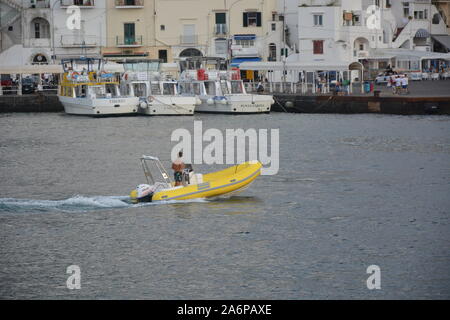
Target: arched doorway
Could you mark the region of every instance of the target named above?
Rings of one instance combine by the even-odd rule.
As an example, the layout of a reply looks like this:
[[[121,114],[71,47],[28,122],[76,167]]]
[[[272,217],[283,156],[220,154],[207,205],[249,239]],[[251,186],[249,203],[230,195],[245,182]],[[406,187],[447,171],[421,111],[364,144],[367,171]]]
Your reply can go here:
[[[202,57],[203,55],[200,50],[193,48],[189,48],[184,50],[179,54],[179,57]]]
[[[360,38],[355,39],[354,44],[354,57],[361,58],[367,57],[368,56],[368,52],[370,48],[369,40],[363,37],[358,37]]]
[[[353,86],[354,82],[355,84],[359,84],[361,87],[361,92],[363,92],[364,72],[365,70],[363,64],[360,62],[354,62],[350,64],[348,69],[349,69],[351,76],[350,74],[350,79]],[[354,75],[357,71],[357,76],[355,77]]]
[[[277,49],[276,44],[272,43],[270,43],[269,46],[269,54],[268,61],[277,61]]]
[[[197,59],[203,57],[203,55],[201,51],[197,49],[193,48],[187,48],[189,49],[185,49],[179,54],[180,60],[180,68],[182,73],[185,69],[189,69],[193,70],[198,69],[201,67],[202,63],[201,59]]]
[[[32,59],[32,63],[33,65],[37,65],[48,64],[48,60],[46,56],[43,54],[36,54]]]

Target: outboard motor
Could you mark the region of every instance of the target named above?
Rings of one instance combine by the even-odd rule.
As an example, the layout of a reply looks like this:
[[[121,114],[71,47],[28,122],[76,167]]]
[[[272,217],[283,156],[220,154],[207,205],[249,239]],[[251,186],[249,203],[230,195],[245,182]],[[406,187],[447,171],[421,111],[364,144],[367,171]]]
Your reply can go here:
[[[131,191],[130,196],[132,202],[135,203],[140,203],[144,202],[145,203],[152,202],[152,198],[156,189],[156,187],[155,186],[151,186],[147,184],[140,184],[135,190]]]
[[[191,174],[192,172],[193,174],[193,168],[191,164],[187,164],[186,163],[185,168],[182,173],[182,177],[183,185],[188,185],[192,182],[190,180]]]

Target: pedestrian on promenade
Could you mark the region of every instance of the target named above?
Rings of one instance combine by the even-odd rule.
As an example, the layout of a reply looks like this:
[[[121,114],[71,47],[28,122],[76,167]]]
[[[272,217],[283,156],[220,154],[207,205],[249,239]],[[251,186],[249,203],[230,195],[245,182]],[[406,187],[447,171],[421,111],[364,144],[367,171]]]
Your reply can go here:
[[[397,75],[395,81],[395,85],[396,89],[395,90],[396,94],[400,94],[401,92],[402,81],[399,75]]]
[[[408,94],[409,94],[408,84],[409,82],[408,78],[406,74],[404,74],[401,80],[402,84],[402,89],[403,93]]]
[[[396,77],[393,73],[393,76],[392,74],[389,80],[391,84],[392,92],[394,94],[396,94]]]

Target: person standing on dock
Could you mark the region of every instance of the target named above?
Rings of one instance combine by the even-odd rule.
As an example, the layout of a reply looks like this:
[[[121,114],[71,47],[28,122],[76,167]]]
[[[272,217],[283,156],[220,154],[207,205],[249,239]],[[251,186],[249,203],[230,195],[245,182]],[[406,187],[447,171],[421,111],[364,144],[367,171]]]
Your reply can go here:
[[[183,153],[181,150],[178,154],[178,158],[172,163],[172,168],[174,171],[175,188],[177,186],[181,186],[182,184],[182,179],[183,171],[185,167],[185,165],[182,159],[183,155]]]

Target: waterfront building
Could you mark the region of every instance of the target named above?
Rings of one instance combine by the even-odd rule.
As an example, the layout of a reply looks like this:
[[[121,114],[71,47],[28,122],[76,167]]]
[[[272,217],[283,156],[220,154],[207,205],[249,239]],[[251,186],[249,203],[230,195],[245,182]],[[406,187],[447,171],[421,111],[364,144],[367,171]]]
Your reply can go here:
[[[140,57],[152,59],[159,59],[164,62],[173,62],[186,57],[220,57],[229,60],[233,66],[238,66],[243,61],[263,61],[280,59],[282,43],[282,21],[279,21],[276,9],[277,0],[241,0],[235,1],[225,0],[157,0],[153,1],[139,0],[130,1],[116,0],[108,2],[107,21],[107,47],[103,49],[103,56],[118,60]]]
[[[0,64],[7,65],[25,65],[58,63],[63,58],[86,56],[100,56],[102,46],[106,45],[106,31],[105,8],[106,0],[1,0],[1,42]],[[75,5],[79,8],[79,18],[76,24],[72,23],[75,12],[69,8]]]
[[[281,81],[286,71],[286,66],[297,71],[286,77],[295,83],[302,76],[298,71],[309,69],[315,66],[316,70],[335,71],[352,71],[352,78],[373,79],[377,74],[389,67],[407,71],[420,71],[424,69],[436,69],[447,59],[450,43],[442,7],[440,11],[431,0],[408,0],[402,1],[377,0],[279,0],[279,7],[285,7],[287,28],[290,30],[287,43],[291,45],[291,53],[283,64],[273,64],[273,81]],[[256,68],[257,64],[245,63],[242,68]],[[261,65],[260,68],[267,70],[270,67]]]

